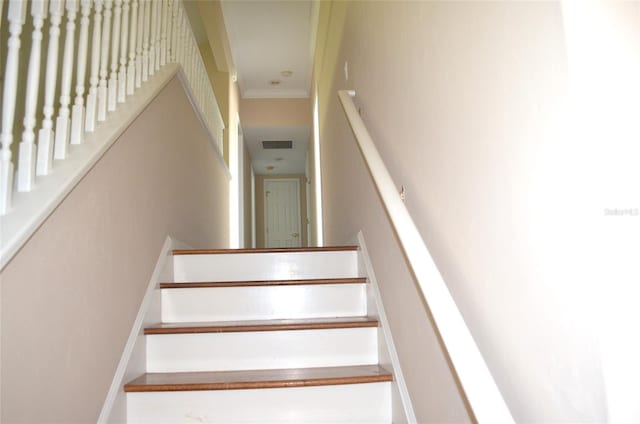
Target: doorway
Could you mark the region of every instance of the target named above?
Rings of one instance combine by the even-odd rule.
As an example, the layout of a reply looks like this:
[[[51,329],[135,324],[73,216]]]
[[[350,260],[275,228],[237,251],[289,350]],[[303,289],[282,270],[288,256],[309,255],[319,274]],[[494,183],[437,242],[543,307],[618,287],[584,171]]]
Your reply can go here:
[[[265,247],[302,247],[302,240],[300,216],[300,183],[299,179],[264,179],[264,205]]]

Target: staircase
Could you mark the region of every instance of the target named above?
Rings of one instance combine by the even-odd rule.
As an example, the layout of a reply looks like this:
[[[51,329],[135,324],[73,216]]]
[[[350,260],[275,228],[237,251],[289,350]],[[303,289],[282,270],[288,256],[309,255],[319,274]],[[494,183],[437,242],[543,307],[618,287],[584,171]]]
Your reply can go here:
[[[173,281],[161,283],[161,323],[145,328],[146,346],[146,373],[125,385],[128,423],[296,422],[391,423],[391,373],[378,365],[378,321],[367,316],[367,280],[359,277],[357,247],[282,249],[173,250]]]

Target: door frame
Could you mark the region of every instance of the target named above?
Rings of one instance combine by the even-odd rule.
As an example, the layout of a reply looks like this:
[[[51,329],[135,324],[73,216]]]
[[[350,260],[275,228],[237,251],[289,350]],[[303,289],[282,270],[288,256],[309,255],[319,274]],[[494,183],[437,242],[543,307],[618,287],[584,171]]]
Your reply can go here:
[[[267,182],[272,181],[276,181],[280,182],[287,181],[291,182],[292,181],[296,183],[297,193],[297,202],[298,212],[297,216],[298,226],[297,232],[299,235],[299,243],[301,247],[303,245],[302,241],[301,226],[301,199],[300,182],[299,178],[263,178],[263,208],[264,230],[264,246],[267,247],[268,245],[268,228],[267,195],[266,196],[267,188]]]

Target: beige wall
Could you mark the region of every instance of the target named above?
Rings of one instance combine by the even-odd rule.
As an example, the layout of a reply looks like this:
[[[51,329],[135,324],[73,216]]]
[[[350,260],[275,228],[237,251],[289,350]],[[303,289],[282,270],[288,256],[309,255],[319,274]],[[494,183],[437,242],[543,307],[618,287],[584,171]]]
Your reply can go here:
[[[256,127],[280,126],[287,127],[310,127],[312,123],[311,118],[311,106],[309,98],[303,99],[241,99],[240,104],[240,114],[243,126]]]
[[[307,237],[307,218],[306,201],[307,189],[306,178],[304,175],[290,174],[285,175],[255,175],[255,182],[256,220],[256,247],[265,247],[265,241],[264,188],[264,179],[298,179],[300,190],[300,221],[302,242],[302,246],[307,246],[308,242]]]
[[[625,49],[600,33],[590,45],[585,37],[595,33],[584,26],[580,46],[567,53],[567,37],[566,17],[559,2],[323,2],[315,73],[319,85],[325,232],[327,244],[349,242],[359,229],[364,231],[407,382],[419,422],[462,422],[470,419],[429,317],[360,156],[336,96],[337,89],[355,89],[364,120],[398,187],[406,187],[406,204],[433,255],[517,422],[606,422],[608,410],[596,331],[624,300],[639,277],[637,262],[640,217],[605,218],[602,209],[618,204],[640,205],[636,183],[640,178],[637,160],[638,121],[628,111],[638,111],[637,79],[603,59],[622,51],[635,59],[639,54],[640,14],[636,3],[616,4],[620,10],[608,16],[616,27],[628,32]],[[570,134],[569,87],[583,89],[578,105],[596,108],[576,123],[578,131]],[[634,314],[629,307],[607,330],[612,334],[624,329],[617,342],[636,331],[630,328]],[[580,53],[594,62],[582,68],[566,65]],[[611,299],[606,317],[594,324],[593,311],[603,311],[603,299]],[[619,370],[638,370],[630,359]],[[595,74],[589,79],[575,77],[576,71]],[[344,79],[344,62],[349,62],[349,82]],[[630,83],[619,87],[619,77]],[[617,131],[632,126],[632,132]]]
[[[194,113],[179,81],[174,79],[147,108],[53,213],[1,273],[2,353],[2,423],[87,423],[96,421],[160,250],[167,235],[197,247],[228,247],[228,178]]]
[[[330,9],[326,30],[326,45],[319,52],[324,63],[316,63],[320,110],[320,140],[322,165],[324,232],[326,245],[352,243],[358,231],[362,230],[371,256],[406,382],[410,393],[417,418],[419,423],[458,423],[469,422],[471,418],[443,351],[429,314],[412,278],[362,159],[337,99],[336,90],[343,88],[353,88],[354,83],[345,83],[343,69],[345,55],[349,55],[350,78],[366,76],[353,61],[354,50],[346,50],[347,45],[356,44],[364,36],[377,37],[366,41],[365,45],[375,46],[381,36],[370,34],[346,34],[343,41],[340,37],[342,26],[356,25],[353,31],[366,29],[376,33],[383,26],[391,32],[402,30],[394,25],[406,26],[405,15],[397,16],[390,10],[382,10],[383,4],[346,2],[336,2],[322,6]],[[363,90],[369,93],[382,90],[379,82],[375,85],[357,86],[359,95]],[[388,113],[398,119],[394,109],[400,107],[386,102],[379,106],[388,106]],[[398,83],[397,69],[394,76],[384,73],[389,85]],[[358,56],[369,57],[374,55],[373,49],[364,49]],[[372,10],[373,16],[359,17],[360,9]],[[398,131],[398,121],[394,122],[385,117],[383,121]],[[408,148],[405,153],[414,160],[421,156]],[[370,27],[357,19],[374,19]],[[384,26],[380,20],[384,14],[390,14]],[[364,117],[369,117],[368,104],[364,109]],[[401,9],[407,4],[394,3]],[[387,70],[381,63],[374,65]],[[383,141],[375,138],[376,143]]]

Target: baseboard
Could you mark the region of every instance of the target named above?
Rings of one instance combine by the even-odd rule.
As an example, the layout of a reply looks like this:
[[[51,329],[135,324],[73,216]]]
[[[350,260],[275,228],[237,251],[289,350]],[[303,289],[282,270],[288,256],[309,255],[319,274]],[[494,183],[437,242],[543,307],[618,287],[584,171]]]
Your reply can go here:
[[[359,247],[358,268],[360,276],[368,278],[367,297],[367,307],[368,315],[377,318],[380,324],[378,336],[379,350],[379,363],[393,373],[394,379],[392,386],[392,399],[393,423],[397,424],[404,423],[417,423],[417,421],[409,394],[403,375],[395,346],[393,340],[373,267],[370,260],[363,233],[359,231],[356,243]]]
[[[143,334],[143,330],[146,325],[161,322],[161,302],[159,286],[160,281],[173,281],[173,271],[172,250],[190,247],[183,243],[173,239],[169,235],[164,243],[152,274],[132,328],[97,422],[101,424],[126,422],[126,397],[122,387],[128,381],[146,372],[146,340]]]

